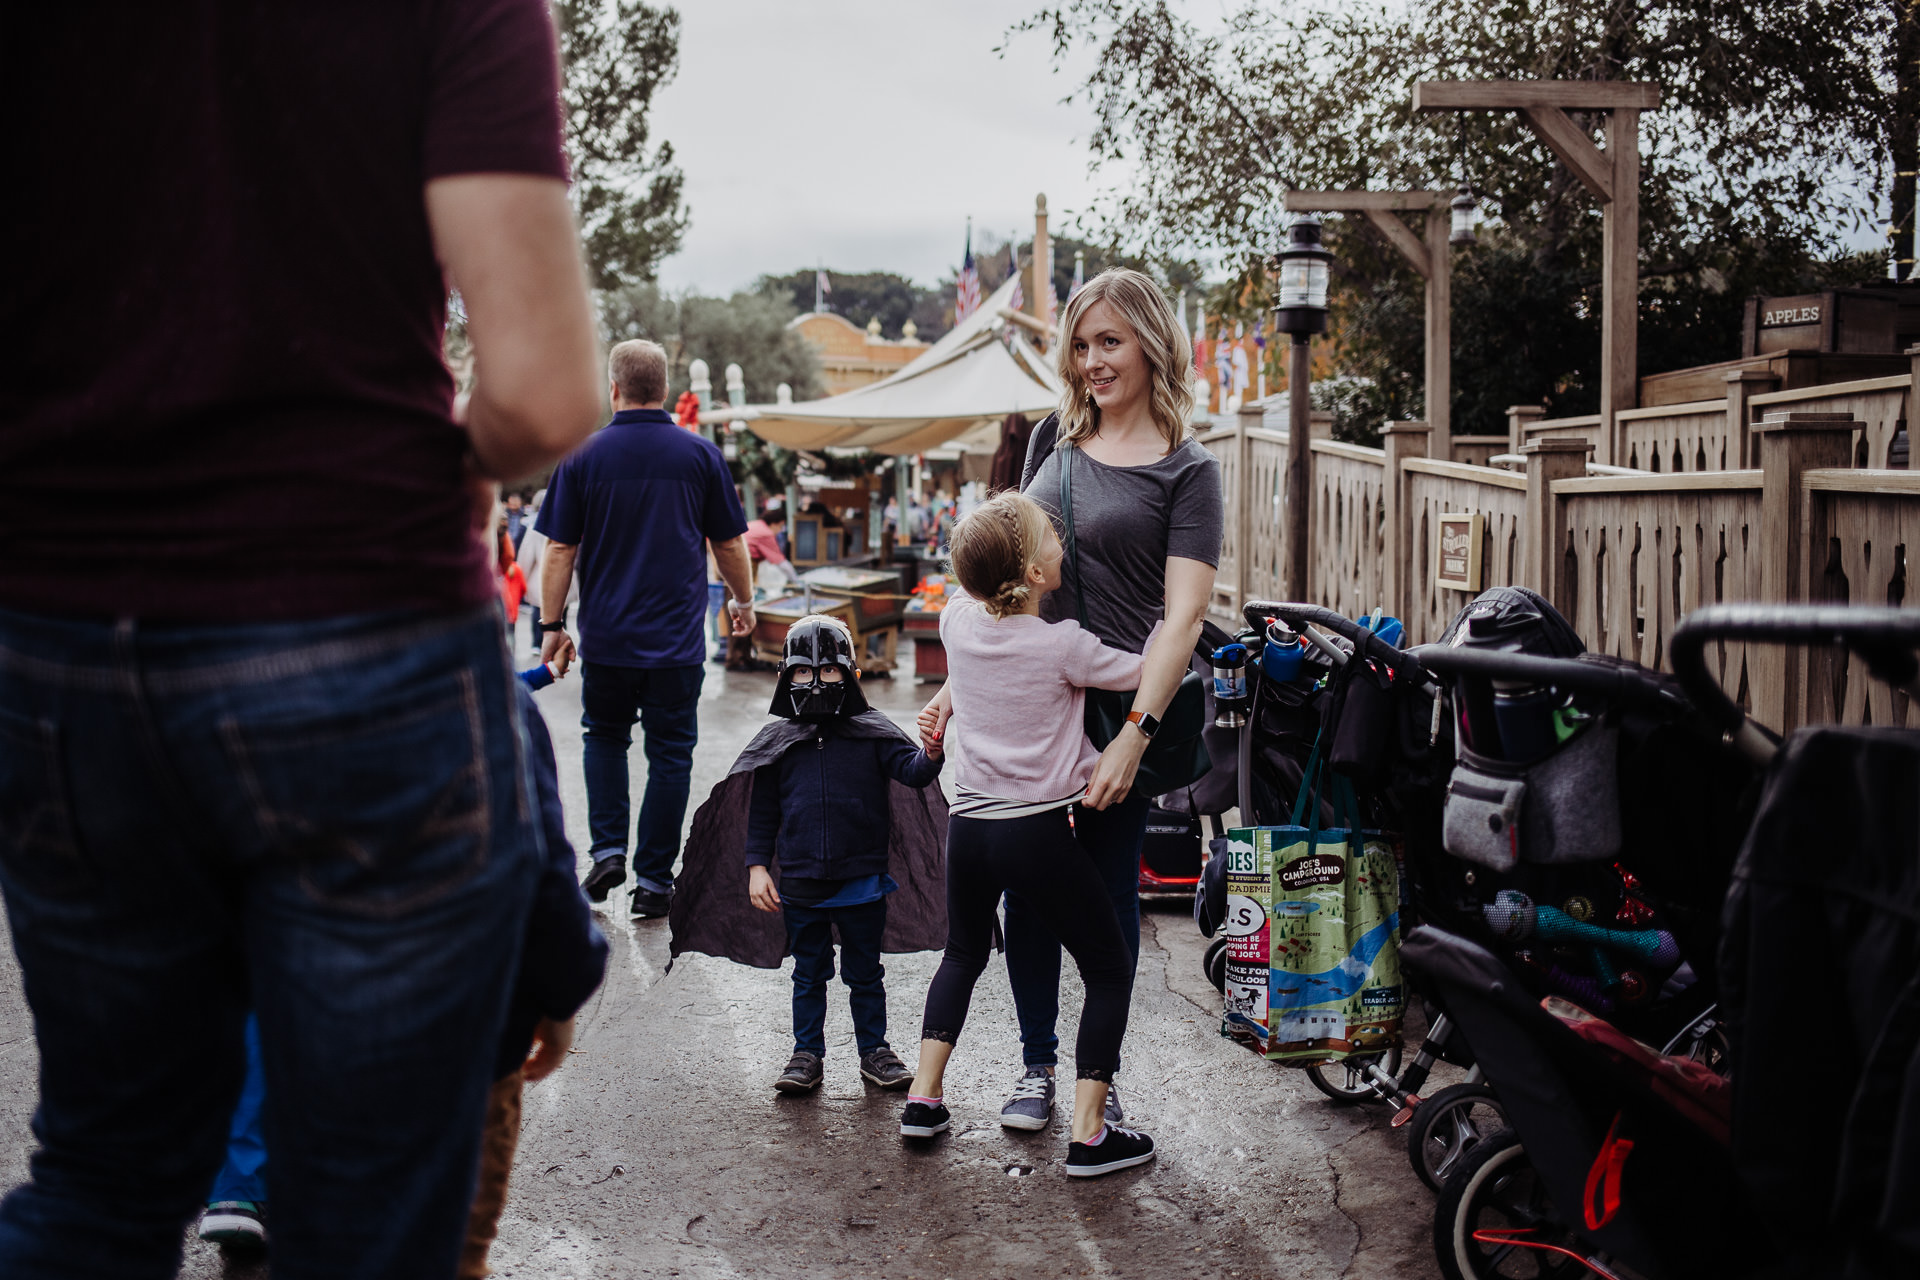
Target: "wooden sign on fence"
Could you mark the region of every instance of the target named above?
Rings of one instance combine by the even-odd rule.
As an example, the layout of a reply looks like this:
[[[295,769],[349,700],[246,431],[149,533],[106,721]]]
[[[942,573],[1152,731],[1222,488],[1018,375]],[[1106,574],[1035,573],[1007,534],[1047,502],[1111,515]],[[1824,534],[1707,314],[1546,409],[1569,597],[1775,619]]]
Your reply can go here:
[[[1484,517],[1481,513],[1447,513],[1438,516],[1438,536],[1436,543],[1435,581],[1438,586],[1474,593],[1481,590]]]

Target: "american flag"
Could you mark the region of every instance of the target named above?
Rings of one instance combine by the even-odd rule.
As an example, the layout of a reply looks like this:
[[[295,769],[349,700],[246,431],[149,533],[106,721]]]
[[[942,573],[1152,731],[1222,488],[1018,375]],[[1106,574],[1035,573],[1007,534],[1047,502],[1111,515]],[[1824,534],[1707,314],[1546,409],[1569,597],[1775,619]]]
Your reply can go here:
[[[978,309],[981,301],[979,272],[971,250],[971,228],[969,220],[962,268],[959,273],[956,290],[955,325],[961,323]]]
[[[1197,311],[1193,336],[1194,363],[1196,374],[1203,374],[1207,356],[1207,345],[1205,333],[1205,321],[1204,304]]]
[[[1023,283],[1020,277],[1020,271],[1016,244],[1010,242],[1009,246],[1010,264],[1010,273],[1014,280],[1014,288],[1010,304],[1012,309],[1017,311],[1023,309],[1025,303]]]
[[[1262,320],[1256,320],[1252,336],[1256,348],[1263,352],[1266,345],[1266,340],[1263,329],[1263,324]]]
[[[831,294],[830,280],[823,267],[816,271],[816,295],[815,312],[825,311],[825,297]]]
[[[1076,251],[1075,258],[1075,268],[1071,286],[1067,296],[1069,302],[1084,286],[1084,251]]]

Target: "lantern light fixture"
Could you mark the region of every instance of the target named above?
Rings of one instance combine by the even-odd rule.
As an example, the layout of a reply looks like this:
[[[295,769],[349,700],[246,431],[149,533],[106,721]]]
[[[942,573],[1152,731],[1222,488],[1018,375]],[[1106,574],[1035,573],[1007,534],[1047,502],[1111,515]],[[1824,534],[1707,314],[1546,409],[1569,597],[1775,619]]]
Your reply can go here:
[[[1303,335],[1325,332],[1327,323],[1329,276],[1333,255],[1322,246],[1320,223],[1309,215],[1294,219],[1289,228],[1288,242],[1278,253],[1278,296],[1275,308],[1277,329],[1285,333]]]
[[[1457,193],[1450,203],[1451,217],[1449,244],[1455,246],[1472,246],[1478,244],[1474,225],[1477,205],[1467,168],[1465,113],[1461,111],[1458,115],[1458,155],[1460,174],[1460,184]]]

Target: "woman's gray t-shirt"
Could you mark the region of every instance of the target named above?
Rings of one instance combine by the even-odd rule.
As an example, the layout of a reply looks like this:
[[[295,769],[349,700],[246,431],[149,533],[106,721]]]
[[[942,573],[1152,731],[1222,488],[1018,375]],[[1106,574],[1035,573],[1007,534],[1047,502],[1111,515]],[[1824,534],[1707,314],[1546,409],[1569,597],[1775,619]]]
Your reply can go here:
[[[1089,629],[1106,644],[1132,652],[1143,652],[1148,635],[1165,610],[1165,562],[1169,555],[1219,565],[1224,516],[1219,462],[1191,437],[1165,457],[1139,467],[1106,466],[1077,450],[1071,470],[1074,525],[1081,571],[1086,579],[1086,619]],[[1035,469],[1033,449],[1054,439],[1054,429],[1043,422],[1030,441],[1023,491],[1053,516],[1059,528],[1061,450],[1054,448]],[[1063,586],[1044,599],[1040,614],[1046,621],[1079,620],[1078,581],[1071,557],[1063,565]]]

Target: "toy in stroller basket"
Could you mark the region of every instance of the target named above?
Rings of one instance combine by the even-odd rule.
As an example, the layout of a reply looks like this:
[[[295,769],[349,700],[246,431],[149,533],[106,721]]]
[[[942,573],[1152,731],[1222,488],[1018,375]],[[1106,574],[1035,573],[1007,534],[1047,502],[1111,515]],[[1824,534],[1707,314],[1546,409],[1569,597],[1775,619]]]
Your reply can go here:
[[[1671,640],[1677,682],[1631,666],[1432,646],[1412,655],[1450,687],[1460,746],[1443,823],[1444,849],[1462,865],[1450,890],[1466,911],[1411,932],[1403,959],[1437,985],[1501,1102],[1510,1129],[1484,1136],[1447,1181],[1435,1212],[1435,1254],[1447,1277],[1492,1276],[1528,1258],[1545,1274],[1616,1276],[1851,1276],[1920,1274],[1920,1227],[1911,1190],[1920,1167],[1916,1074],[1920,1064],[1920,733],[1899,729],[1803,728],[1779,748],[1725,697],[1701,660],[1708,642],[1842,642],[1879,675],[1915,693],[1920,611],[1719,605],[1689,617]],[[1569,693],[1574,710],[1601,708],[1597,720],[1526,765],[1507,758],[1507,723],[1491,715],[1497,680]],[[1617,731],[1611,751],[1569,752],[1578,734]],[[1592,794],[1610,790],[1619,819],[1617,842]],[[1818,1086],[1807,1078],[1808,1047],[1822,1063]]]

